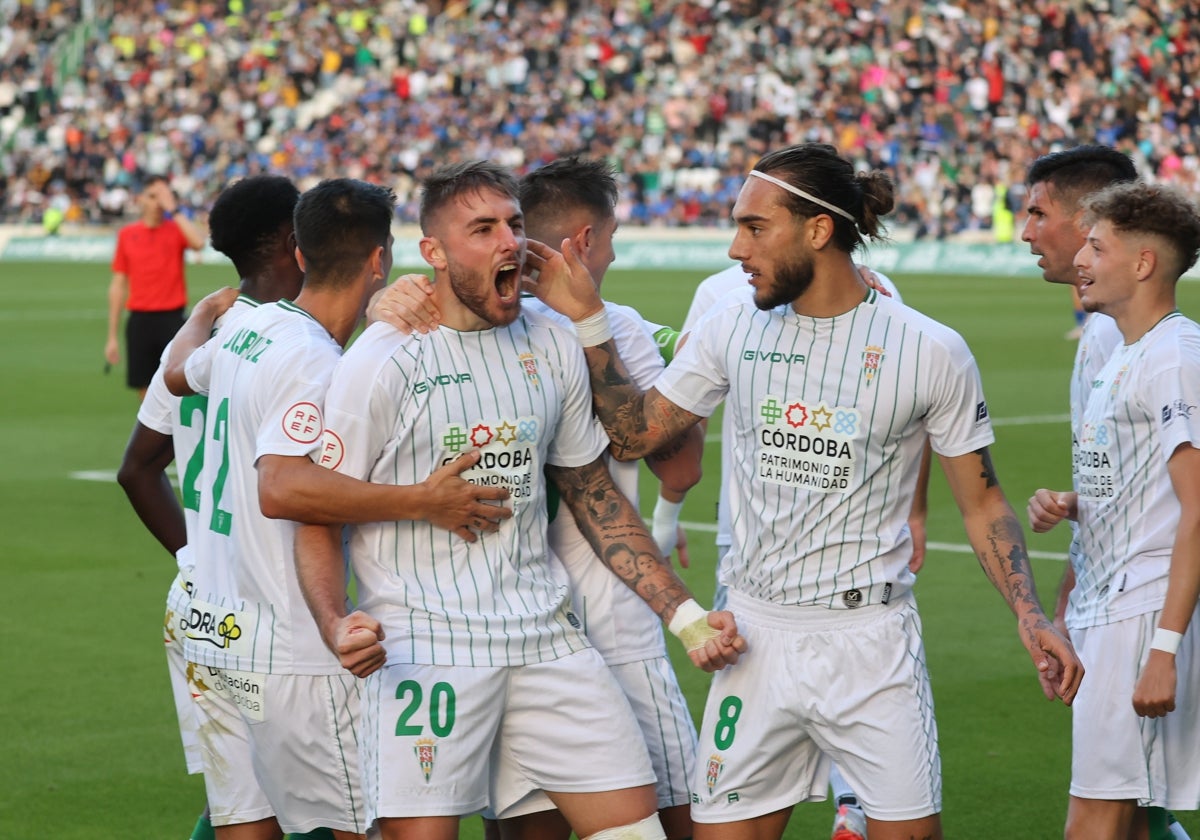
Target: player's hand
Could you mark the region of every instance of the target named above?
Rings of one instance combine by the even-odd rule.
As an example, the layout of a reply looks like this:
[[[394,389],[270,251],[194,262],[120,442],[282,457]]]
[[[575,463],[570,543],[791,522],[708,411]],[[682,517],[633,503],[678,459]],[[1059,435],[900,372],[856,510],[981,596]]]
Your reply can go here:
[[[1175,701],[1177,680],[1176,655],[1151,648],[1147,662],[1135,686],[1132,700],[1135,711],[1140,717],[1161,718],[1176,709]]]
[[[108,364],[114,366],[120,362],[120,348],[118,339],[114,337],[106,341],[104,353],[105,359]]]
[[[399,277],[373,297],[367,311],[368,323],[382,321],[391,325],[406,335],[414,333],[426,334],[438,328],[442,324],[440,311],[433,299],[434,287],[429,278],[422,274],[407,274]]]
[[[881,294],[888,297],[893,297],[892,293],[882,282],[873,270],[864,265],[855,265],[861,279],[865,282],[868,287],[877,291]]]
[[[386,660],[386,653],[381,643],[385,636],[381,624],[371,616],[361,611],[356,611],[340,619],[336,628],[333,643],[333,652],[338,656],[340,664],[357,677],[362,678],[379,669]]]
[[[494,503],[508,499],[509,491],[503,487],[487,487],[473,484],[461,478],[461,474],[477,464],[481,454],[479,450],[472,450],[435,471],[421,484],[429,513],[425,518],[436,526],[452,532],[468,542],[476,542],[477,534],[496,532],[503,520],[512,516],[512,509]]]
[[[677,525],[677,534],[675,547],[678,557],[680,567],[684,569],[690,568],[690,560],[688,550],[688,542],[685,530],[682,525]]]
[[[192,313],[193,318],[201,317],[206,318],[210,321],[214,321],[228,310],[236,301],[240,293],[239,289],[229,286],[220,288],[201,299],[195,306]]]
[[[1037,533],[1046,533],[1064,519],[1075,519],[1077,496],[1074,491],[1055,491],[1039,488],[1029,500],[1027,507],[1027,514],[1032,530]]]
[[[531,238],[527,243],[527,251],[521,280],[523,289],[532,293],[552,309],[575,321],[596,313],[603,307],[595,282],[586,266],[582,263],[569,239],[564,239],[561,244],[561,252]]]
[[[704,641],[703,645],[688,651],[689,657],[696,666],[707,672],[713,672],[724,668],[737,662],[741,654],[747,650],[747,643],[737,630],[736,622],[732,613],[728,611],[710,611],[707,616],[707,622],[713,633],[711,637]]]
[[[910,516],[908,523],[912,540],[913,552],[908,564],[909,570],[916,575],[923,567],[926,555],[927,543],[926,522],[924,516]]]
[[[1019,631],[1021,638],[1037,668],[1041,685],[1047,699],[1061,698],[1066,705],[1071,705],[1084,675],[1084,668],[1070,642],[1058,632],[1044,614],[1038,612],[1019,619]]]

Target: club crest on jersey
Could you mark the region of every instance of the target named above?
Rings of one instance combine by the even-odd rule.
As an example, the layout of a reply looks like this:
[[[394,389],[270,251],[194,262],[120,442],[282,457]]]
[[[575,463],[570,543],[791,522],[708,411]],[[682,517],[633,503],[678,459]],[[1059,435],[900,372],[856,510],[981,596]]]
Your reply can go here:
[[[710,797],[723,771],[724,757],[714,753],[708,759],[706,771],[706,784]]]
[[[540,387],[540,378],[536,356],[531,353],[520,353],[518,357],[526,377],[529,382],[535,387]]]
[[[885,355],[885,348],[879,346],[869,345],[864,348],[862,352],[863,365],[862,369],[867,385],[871,385],[872,381],[880,369]]]
[[[437,750],[436,740],[429,738],[422,738],[417,740],[413,749],[426,782],[430,781]]]

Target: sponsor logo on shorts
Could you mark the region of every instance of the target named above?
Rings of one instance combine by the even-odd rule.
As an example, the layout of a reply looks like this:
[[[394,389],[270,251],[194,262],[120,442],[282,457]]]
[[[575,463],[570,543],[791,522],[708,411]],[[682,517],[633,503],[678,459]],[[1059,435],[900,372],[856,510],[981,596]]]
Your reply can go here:
[[[711,754],[708,760],[706,771],[706,784],[710,797],[723,771],[724,758],[717,754]]]
[[[226,650],[236,655],[246,655],[248,643],[237,644],[243,637],[242,625],[247,623],[246,616],[230,610],[226,607],[219,607],[194,598],[181,625],[187,639],[196,642],[203,642],[221,650]]]
[[[437,747],[436,740],[431,738],[422,738],[417,740],[413,749],[426,782],[430,781],[437,752]]]
[[[255,673],[212,669],[217,689],[224,692],[238,708],[246,719],[262,722],[265,718],[265,708],[263,676]]]

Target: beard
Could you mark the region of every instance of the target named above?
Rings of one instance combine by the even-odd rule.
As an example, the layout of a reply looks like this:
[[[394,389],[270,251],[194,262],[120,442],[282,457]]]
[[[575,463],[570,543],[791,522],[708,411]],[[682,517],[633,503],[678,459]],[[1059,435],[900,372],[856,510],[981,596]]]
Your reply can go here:
[[[466,270],[451,264],[449,268],[449,277],[452,290],[461,303],[477,317],[495,327],[505,326],[514,322],[520,313],[520,296],[516,298],[512,306],[493,301],[494,281],[480,273]]]
[[[754,297],[755,304],[760,310],[767,311],[784,304],[790,304],[804,293],[812,283],[814,276],[814,265],[811,257],[798,257],[791,261],[780,265],[775,272],[775,280],[771,287],[760,291],[756,290]]]

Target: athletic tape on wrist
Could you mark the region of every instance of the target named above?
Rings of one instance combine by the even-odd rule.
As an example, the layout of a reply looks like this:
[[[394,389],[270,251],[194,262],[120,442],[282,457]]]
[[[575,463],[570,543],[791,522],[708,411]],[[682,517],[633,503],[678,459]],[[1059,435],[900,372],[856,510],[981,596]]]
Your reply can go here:
[[[573,323],[581,345],[586,348],[596,346],[604,343],[613,337],[606,310],[602,308],[596,313]]]
[[[720,636],[719,632],[708,624],[708,612],[693,599],[689,599],[678,607],[668,626],[669,631],[681,641],[688,652],[702,648],[708,640]]]
[[[1183,634],[1159,627],[1155,629],[1150,647],[1153,650],[1157,650],[1174,655],[1178,650]]]

